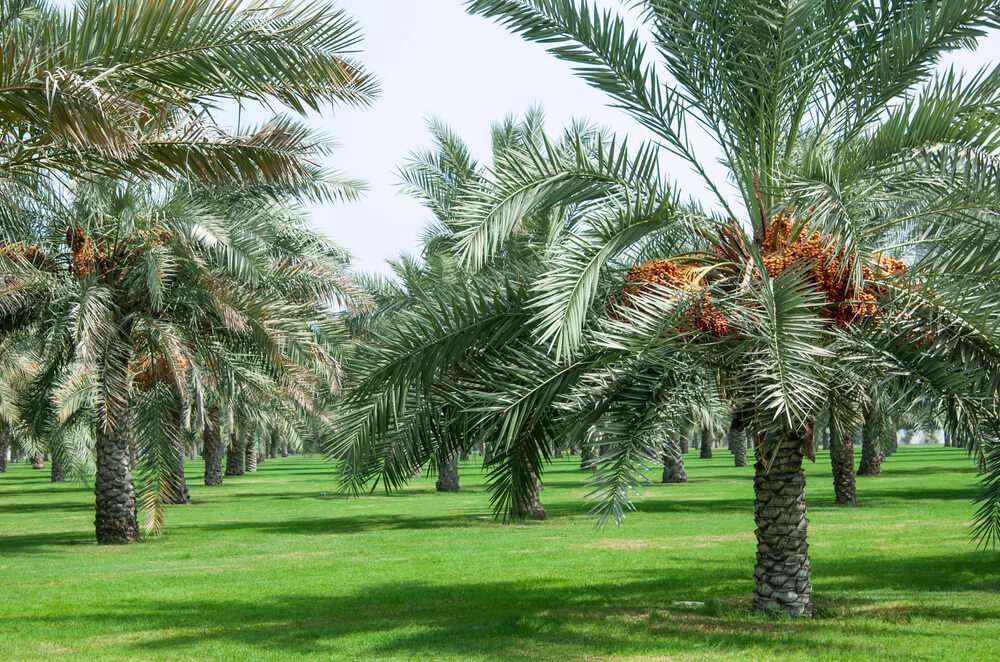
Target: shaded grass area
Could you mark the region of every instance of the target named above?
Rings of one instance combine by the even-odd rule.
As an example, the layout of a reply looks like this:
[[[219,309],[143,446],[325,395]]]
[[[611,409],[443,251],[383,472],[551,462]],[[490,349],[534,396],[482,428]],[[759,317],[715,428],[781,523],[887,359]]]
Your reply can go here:
[[[86,486],[48,483],[48,474],[20,462],[0,478],[0,660],[271,660],[358,659],[434,660],[993,660],[1000,629],[1000,553],[976,551],[968,542],[976,472],[960,449],[905,448],[886,462],[884,476],[858,479],[859,508],[835,507],[826,455],[808,469],[811,548],[818,619],[808,622],[775,621],[749,615],[753,558],[752,469],[734,469],[725,449],[710,461],[687,455],[688,485],[653,485],[624,526],[595,533],[581,498],[587,490],[575,457],[557,461],[546,474],[543,498],[551,520],[515,526],[493,523],[476,464],[463,462],[462,492],[436,495],[428,475],[397,495],[376,494],[358,499],[339,497],[328,467],[319,458],[295,457],[266,461],[256,474],[227,479],[224,487],[203,487],[199,461],[187,465],[194,505],[170,507],[164,536],[130,548],[92,546],[92,493]]]

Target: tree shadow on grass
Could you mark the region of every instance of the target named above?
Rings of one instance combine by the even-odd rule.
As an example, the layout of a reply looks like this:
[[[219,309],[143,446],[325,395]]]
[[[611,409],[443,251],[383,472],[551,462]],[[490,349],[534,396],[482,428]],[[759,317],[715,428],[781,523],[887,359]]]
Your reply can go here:
[[[939,584],[967,581],[970,568],[983,568],[967,556],[912,558],[905,567],[888,571],[883,559],[859,559],[823,565],[823,590],[832,594],[858,596],[824,603],[822,593],[817,601],[826,618],[796,622],[766,619],[747,615],[750,567],[729,561],[653,571],[633,572],[614,582],[588,584],[576,578],[531,577],[501,582],[385,582],[329,595],[307,591],[249,598],[155,601],[130,598],[128,606],[92,612],[42,618],[69,631],[108,632],[133,622],[141,638],[118,649],[119,653],[192,651],[222,645],[313,656],[432,658],[447,656],[511,660],[585,656],[595,657],[711,651],[735,654],[748,649],[827,657],[838,654],[849,659],[865,659],[880,651],[880,639],[892,628],[906,629],[912,616],[958,623],[994,619],[998,613],[972,605],[941,605],[930,599],[915,605],[864,600],[864,593],[898,580],[919,600],[921,592],[938,590]],[[32,632],[33,617],[15,616],[8,627]],[[706,601],[706,607],[685,608],[673,604],[679,601]],[[862,622],[843,618],[859,611],[867,616]],[[837,636],[809,636],[823,631]],[[999,581],[996,570],[988,581]],[[934,578],[928,586],[920,579]]]
[[[39,548],[64,545],[96,544],[93,531],[83,532],[70,531],[65,532],[29,534],[8,536],[0,536],[0,557],[7,555],[15,555],[30,552],[34,554],[40,552]],[[56,554],[64,554],[63,550],[52,552]]]
[[[60,513],[70,511],[81,511],[94,510],[94,503],[84,503],[73,501],[65,501],[53,502],[51,501],[23,503],[11,503],[4,501],[0,503],[0,514],[14,514],[35,513],[51,511],[55,511]]]

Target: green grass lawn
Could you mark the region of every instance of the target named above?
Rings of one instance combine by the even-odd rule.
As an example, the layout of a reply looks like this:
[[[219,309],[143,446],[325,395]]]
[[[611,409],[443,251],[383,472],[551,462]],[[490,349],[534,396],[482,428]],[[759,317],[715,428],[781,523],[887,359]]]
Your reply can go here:
[[[463,492],[436,495],[431,477],[418,480],[403,493],[350,499],[334,495],[336,484],[322,460],[301,456],[267,461],[256,474],[226,480],[225,487],[202,487],[200,462],[187,465],[194,505],[170,507],[163,537],[130,547],[93,546],[93,497],[87,486],[49,484],[47,473],[20,462],[0,476],[0,660],[478,660],[996,660],[1000,631],[1000,553],[976,551],[968,542],[976,473],[961,449],[905,448],[885,463],[883,477],[858,479],[859,508],[835,507],[826,455],[809,467],[810,538],[818,619],[808,622],[776,621],[749,615],[754,555],[751,469],[733,469],[728,451],[718,449],[712,461],[687,455],[688,485],[654,485],[622,527],[595,533],[581,497],[586,491],[575,457],[558,461],[545,475],[546,522],[512,526],[493,523],[475,464],[463,463]]]

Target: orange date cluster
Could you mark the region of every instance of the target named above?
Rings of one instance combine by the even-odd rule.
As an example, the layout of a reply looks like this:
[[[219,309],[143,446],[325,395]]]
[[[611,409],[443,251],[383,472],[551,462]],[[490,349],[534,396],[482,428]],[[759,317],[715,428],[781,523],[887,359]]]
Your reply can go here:
[[[854,286],[852,279],[855,256],[845,256],[845,250],[834,237],[811,230],[803,217],[798,228],[793,225],[793,214],[785,212],[772,217],[760,247],[763,264],[769,276],[775,277],[790,269],[801,269],[825,296],[827,304],[819,313],[843,328],[880,312],[876,302],[885,292],[885,288],[877,284],[878,279],[907,270],[904,262],[892,256],[877,256],[877,265],[861,265],[861,287]],[[675,290],[695,293],[694,302],[689,308],[685,322],[688,327],[718,337],[725,335],[731,324],[713,303],[711,297],[697,276],[698,268],[682,261],[659,258],[634,266],[627,272],[619,305],[634,306],[635,295],[653,293],[652,284]],[[715,257],[722,258],[722,251],[716,246]]]
[[[906,264],[893,256],[878,256],[878,265],[874,268],[861,264],[862,288],[855,287],[851,280],[855,257],[850,256],[845,259],[844,250],[834,238],[810,230],[804,223],[793,238],[793,216],[787,212],[773,217],[765,235],[762,250],[763,262],[769,276],[774,277],[791,268],[806,269],[810,278],[824,294],[828,305],[820,313],[843,327],[879,312],[875,303],[884,293],[884,289],[874,283],[875,279],[906,270]]]
[[[133,386],[139,390],[145,391],[159,381],[173,380],[175,373],[175,369],[183,375],[190,366],[188,359],[182,355],[173,356],[173,364],[163,356],[158,354],[153,362],[147,354],[131,361],[130,370],[132,374]]]
[[[679,290],[696,291],[703,288],[693,278],[693,269],[681,267],[668,259],[653,259],[629,270],[625,277],[626,285],[623,291],[621,303],[628,307],[634,296],[652,291],[650,283]],[[728,331],[729,322],[712,303],[711,294],[702,291],[695,299],[685,317],[685,322],[691,328],[720,338]]]
[[[49,266],[51,261],[45,253],[37,247],[33,246],[25,246],[19,242],[18,243],[0,246],[0,256],[10,260],[16,260],[21,259],[31,264],[37,268],[43,268]]]

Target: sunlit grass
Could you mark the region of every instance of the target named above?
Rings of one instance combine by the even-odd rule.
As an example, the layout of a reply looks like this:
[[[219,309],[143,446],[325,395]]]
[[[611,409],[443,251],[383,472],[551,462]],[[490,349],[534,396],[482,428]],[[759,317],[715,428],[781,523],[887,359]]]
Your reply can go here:
[[[728,451],[718,450],[713,461],[687,455],[688,485],[654,485],[624,526],[596,533],[581,498],[586,491],[576,457],[560,460],[546,473],[543,497],[550,521],[513,526],[493,523],[475,464],[463,464],[462,493],[434,494],[432,477],[423,477],[403,493],[350,499],[334,496],[337,484],[320,458],[269,459],[255,475],[229,479],[221,489],[201,486],[199,462],[187,465],[194,505],[171,507],[162,538],[129,548],[92,546],[93,497],[87,486],[49,484],[48,473],[15,463],[0,481],[0,660],[277,660],[281,659],[548,660],[583,659],[938,660],[992,660],[1000,631],[1000,553],[976,551],[968,542],[976,473],[962,450],[906,447],[886,462],[883,477],[859,479],[857,509],[834,506],[826,456],[809,468],[808,500],[817,621],[773,621],[748,615],[754,553],[751,469],[733,469]]]

